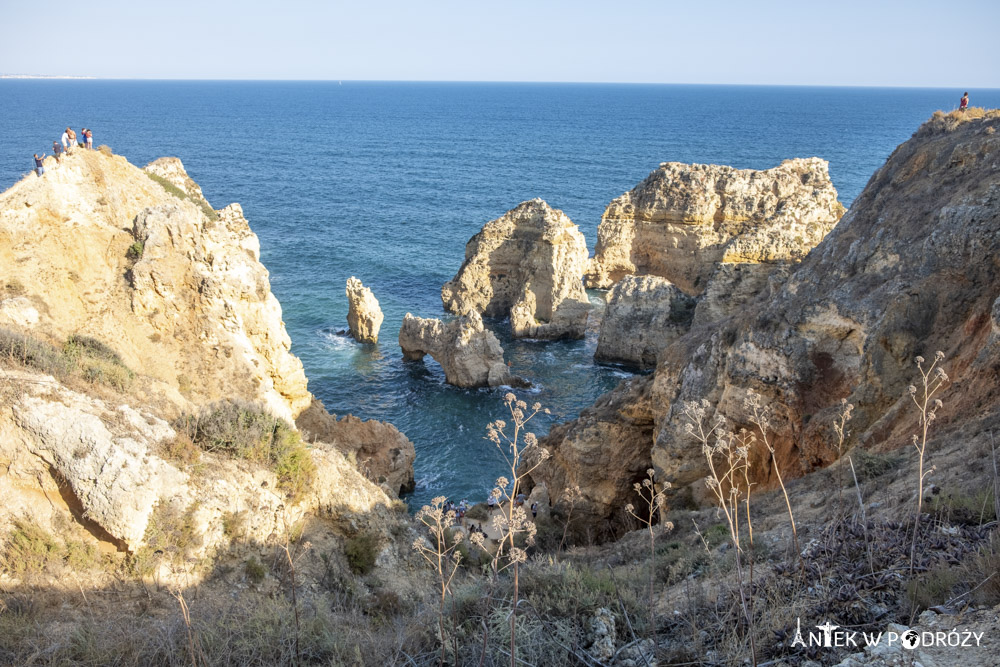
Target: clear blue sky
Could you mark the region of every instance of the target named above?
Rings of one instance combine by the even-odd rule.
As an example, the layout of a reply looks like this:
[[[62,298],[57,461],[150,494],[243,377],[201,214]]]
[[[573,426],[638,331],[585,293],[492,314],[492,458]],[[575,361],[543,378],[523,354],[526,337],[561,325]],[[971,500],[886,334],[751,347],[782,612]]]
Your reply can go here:
[[[1000,0],[969,0],[954,2],[854,0],[815,2],[808,0],[693,0],[547,1],[543,0],[379,1],[246,0],[242,2],[113,0],[85,2],[0,0],[0,73],[139,78],[544,81],[915,86],[1000,88]]]

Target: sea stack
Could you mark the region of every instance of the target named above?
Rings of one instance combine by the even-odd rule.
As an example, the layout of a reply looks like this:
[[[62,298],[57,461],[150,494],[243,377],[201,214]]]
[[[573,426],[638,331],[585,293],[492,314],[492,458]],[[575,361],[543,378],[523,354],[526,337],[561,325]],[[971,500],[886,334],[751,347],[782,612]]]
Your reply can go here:
[[[346,282],[346,294],[349,304],[348,320],[350,335],[362,343],[374,344],[378,342],[378,334],[384,317],[377,300],[370,289],[364,286],[360,280],[353,276]]]
[[[540,198],[520,204],[500,217],[487,223],[467,244],[465,260],[455,277],[442,287],[442,301],[446,309],[459,315],[474,312],[489,317],[510,317],[514,337],[551,339],[583,337],[590,307],[582,282],[588,254],[583,234],[562,211],[552,208]]]

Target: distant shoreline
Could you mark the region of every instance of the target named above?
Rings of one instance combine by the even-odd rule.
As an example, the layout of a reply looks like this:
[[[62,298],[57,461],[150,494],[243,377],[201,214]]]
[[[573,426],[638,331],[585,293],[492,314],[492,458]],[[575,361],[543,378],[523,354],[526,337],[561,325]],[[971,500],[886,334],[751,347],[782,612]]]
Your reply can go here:
[[[95,79],[98,77],[90,76],[58,75],[43,75],[21,74],[0,74],[0,79]]]

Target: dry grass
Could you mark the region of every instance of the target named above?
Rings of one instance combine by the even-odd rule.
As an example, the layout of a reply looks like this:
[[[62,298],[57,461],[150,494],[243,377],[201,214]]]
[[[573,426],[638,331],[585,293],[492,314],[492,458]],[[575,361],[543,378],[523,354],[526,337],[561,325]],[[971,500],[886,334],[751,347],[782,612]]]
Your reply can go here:
[[[965,111],[953,110],[949,112],[939,110],[934,112],[931,119],[923,126],[933,130],[953,131],[962,125],[971,121],[983,119],[988,120],[1000,118],[1000,109],[987,109],[979,107],[970,107]]]
[[[17,365],[33,369],[51,375],[64,382],[83,380],[90,384],[99,384],[110,387],[119,392],[125,392],[130,388],[136,374],[125,365],[119,354],[107,345],[91,337],[75,335],[70,336],[60,349],[39,338],[0,327],[0,358]]]

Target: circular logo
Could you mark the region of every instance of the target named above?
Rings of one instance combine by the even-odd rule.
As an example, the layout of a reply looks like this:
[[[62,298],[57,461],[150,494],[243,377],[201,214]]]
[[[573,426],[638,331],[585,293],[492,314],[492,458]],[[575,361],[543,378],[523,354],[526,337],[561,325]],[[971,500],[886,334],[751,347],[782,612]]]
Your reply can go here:
[[[909,650],[915,649],[919,644],[920,637],[918,632],[911,629],[901,635],[900,640],[903,647]]]

